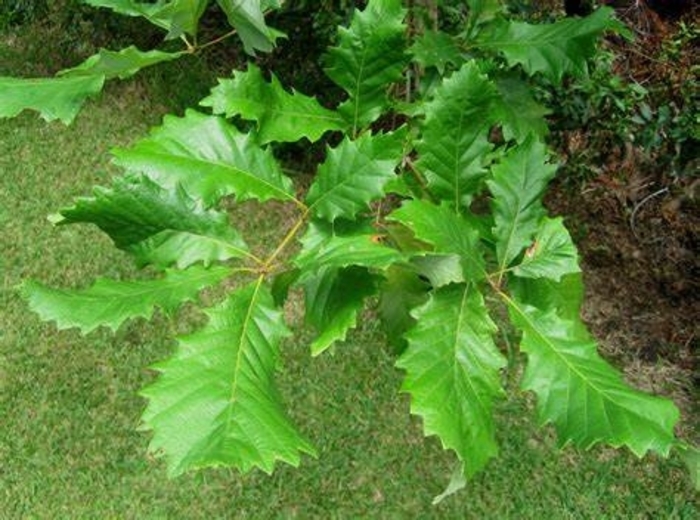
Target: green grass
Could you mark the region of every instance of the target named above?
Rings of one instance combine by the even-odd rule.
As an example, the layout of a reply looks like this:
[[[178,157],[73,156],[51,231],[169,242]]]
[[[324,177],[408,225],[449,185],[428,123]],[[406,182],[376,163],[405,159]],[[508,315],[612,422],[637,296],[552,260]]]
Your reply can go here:
[[[509,519],[698,518],[698,502],[679,461],[648,458],[640,462],[625,452],[597,449],[586,455],[571,449],[558,450],[550,430],[535,428],[530,402],[523,396],[502,404],[499,420],[502,455],[460,493],[433,507],[430,499],[443,490],[454,463],[434,439],[423,440],[419,421],[409,417],[407,397],[399,394],[401,375],[393,367],[393,355],[369,320],[332,354],[311,360],[303,333],[284,345],[284,366],[279,373],[280,388],[295,421],[318,448],[319,459],[305,458],[299,469],[281,465],[271,477],[256,471],[244,476],[229,470],[206,471],[167,481],[163,463],[145,455],[149,434],[136,431],[145,402],[136,394],[154,375],[146,368],[172,351],[171,325],[160,315],[151,324],[137,320],[111,335],[101,330],[83,338],[76,331],[57,332],[51,324],[42,324],[18,297],[16,286],[29,277],[60,286],[83,286],[99,275],[123,277],[135,274],[127,258],[112,248],[108,240],[89,227],[52,228],[45,217],[116,173],[108,166],[108,148],[136,139],[162,116],[164,103],[154,101],[152,81],[112,85],[101,100],[90,103],[70,128],[44,123],[28,113],[12,121],[0,121],[0,276],[0,518],[78,519],[107,518],[172,519],[254,518],[480,518]],[[254,216],[242,225],[249,234],[267,233],[268,222]]]

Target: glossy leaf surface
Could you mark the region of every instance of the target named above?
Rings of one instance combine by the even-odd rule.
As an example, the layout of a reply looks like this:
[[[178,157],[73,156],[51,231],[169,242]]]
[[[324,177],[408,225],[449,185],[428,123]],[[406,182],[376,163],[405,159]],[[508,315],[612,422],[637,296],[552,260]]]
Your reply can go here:
[[[167,267],[176,263],[181,269],[199,261],[207,265],[213,262],[249,256],[248,248],[238,233],[228,225],[228,219],[225,214],[203,208],[180,188],[166,190],[146,177],[130,176],[115,179],[112,188],[97,187],[93,191],[94,197],[77,199],[75,206],[61,210],[59,224],[77,223],[81,222],[94,224],[111,237],[117,247],[132,253],[140,265],[154,264],[159,267]]]
[[[543,423],[552,422],[556,428],[562,444],[569,442],[583,448],[589,448],[600,441],[616,447],[626,446],[639,457],[651,450],[667,456],[675,441],[673,430],[679,416],[678,410],[670,401],[643,393],[628,386],[623,380],[621,374],[597,354],[595,341],[574,321],[563,320],[551,311],[545,312],[507,300],[514,323],[523,331],[521,349],[529,356],[522,387],[533,392],[538,396],[538,412]]]
[[[471,280],[478,280],[483,278],[486,272],[477,230],[470,226],[468,221],[446,205],[438,206],[426,201],[413,200],[405,203],[390,215],[390,219],[400,222],[413,231],[418,239],[434,246],[436,253],[456,254],[461,260],[466,276]]]
[[[549,164],[544,144],[531,138],[522,144],[511,150],[504,160],[492,168],[492,178],[487,182],[493,197],[493,209],[495,224],[493,232],[497,240],[496,250],[500,267],[504,270],[530,244],[546,213],[541,200],[548,182],[554,175],[557,166]]]
[[[349,99],[338,108],[351,127],[353,136],[361,129],[378,118],[388,105],[387,87],[402,78],[407,59],[405,52],[405,25],[403,21],[405,14],[401,0],[372,0],[364,11],[356,11],[349,28],[340,28],[338,45],[329,49],[326,62],[326,73],[334,82],[345,90]]]
[[[427,30],[422,34],[418,35],[410,50],[414,60],[424,68],[435,67],[441,75],[449,66],[458,66],[463,60],[457,43],[452,36],[444,32],[438,31]]]
[[[220,79],[218,85],[212,89],[212,94],[202,101],[200,105],[211,107],[214,113],[228,117],[240,116],[244,119],[257,122],[257,136],[260,143],[264,144],[272,141],[283,142],[295,142],[305,137],[314,143],[327,131],[344,130],[346,126],[345,120],[337,113],[324,107],[314,98],[306,96],[293,90],[291,93],[284,89],[277,77],[273,74],[269,83],[264,79],[261,70],[253,64],[249,64],[247,71],[235,71],[233,79]]]
[[[429,301],[413,313],[416,323],[407,335],[409,347],[397,362],[397,366],[407,371],[402,389],[411,394],[411,412],[423,417],[425,435],[438,435],[444,447],[453,450],[464,463],[465,475],[471,476],[483,468],[490,458],[498,454],[493,417],[493,401],[502,396],[499,370],[505,366],[505,360],[493,343],[492,336],[497,329],[488,314],[481,295],[472,284],[461,284],[446,287],[434,292]]]
[[[538,103],[534,98],[532,89],[524,82],[515,76],[504,76],[494,81],[500,97],[494,103],[495,114],[502,125],[505,140],[515,139],[520,142],[524,141],[530,133],[543,138],[549,133],[545,116],[551,112]]]
[[[115,163],[135,172],[143,173],[165,188],[171,188],[179,184],[193,197],[202,199],[207,206],[213,205],[222,197],[234,193],[239,201],[254,199],[262,201],[271,199],[294,200],[294,192],[291,180],[284,176],[271,153],[258,147],[252,137],[241,133],[233,126],[220,117],[209,116],[188,109],[183,118],[165,116],[163,125],[154,129],[149,137],[137,142],[133,147],[114,150]]]
[[[231,293],[223,303],[208,311],[209,322],[199,331],[179,339],[179,346],[174,356],[154,367],[161,373],[157,381],[142,392],[149,402],[143,416],[144,427],[153,431],[150,450],[165,453],[170,475],[175,476],[189,469],[232,465],[245,473],[255,466],[270,474],[277,460],[298,466],[301,453],[314,454],[314,448],[299,434],[286,415],[281,399],[274,382],[274,376],[279,356],[279,342],[289,334],[280,311],[274,308],[271,296],[261,279]]]
[[[549,24],[530,24],[526,22],[499,20],[478,35],[477,44],[482,48],[501,52],[511,66],[518,64],[529,74],[541,73],[555,83],[560,83],[566,73],[577,77],[588,73],[587,60],[593,57],[596,49],[596,43],[603,33],[612,29],[620,31],[625,28],[613,18],[613,10],[607,6],[598,9],[588,17],[580,18],[565,18]]]
[[[512,271],[518,276],[532,278],[550,278],[557,282],[565,275],[580,272],[577,252],[569,234],[565,227],[561,218],[554,219],[544,218],[536,234],[532,245],[527,249],[521,262]]]
[[[416,147],[420,157],[417,167],[425,177],[431,192],[442,200],[451,201],[455,206],[466,205],[486,174],[486,158],[493,147],[487,140],[491,124],[495,121],[493,106],[498,94],[494,84],[485,76],[480,73],[473,62],[469,62],[447,79],[437,88],[433,99],[425,105],[426,119],[422,131],[422,137]]]
[[[318,173],[308,193],[306,202],[315,216],[331,221],[339,217],[354,219],[359,212],[367,209],[370,202],[384,195],[383,187],[394,177],[394,170],[401,157],[404,133],[399,131],[392,134],[373,135],[368,133],[363,134],[358,140],[354,141],[346,137],[336,148],[329,148],[325,162],[319,167]]]

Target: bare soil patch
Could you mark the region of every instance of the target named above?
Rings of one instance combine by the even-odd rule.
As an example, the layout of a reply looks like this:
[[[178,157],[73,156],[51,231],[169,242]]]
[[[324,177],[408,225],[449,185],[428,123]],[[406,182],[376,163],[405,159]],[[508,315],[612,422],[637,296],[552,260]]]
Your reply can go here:
[[[700,309],[700,171],[698,157],[685,157],[681,173],[668,160],[669,149],[644,150],[629,143],[606,151],[600,164],[595,166],[597,177],[575,188],[562,177],[550,190],[547,203],[552,213],[564,215],[581,254],[586,290],[584,317],[601,344],[605,356],[625,367],[630,381],[649,390],[672,397],[684,411],[683,435],[697,439],[700,432],[698,426],[700,371],[698,366]],[[673,104],[690,81],[698,84],[699,47],[691,45],[681,51],[675,63],[662,58],[661,54],[678,32],[681,23],[692,24],[698,19],[691,13],[680,19],[664,19],[638,1],[618,11],[618,15],[634,29],[637,37],[633,43],[615,40],[608,42],[620,56],[618,73],[630,80],[665,91],[666,102]],[[558,142],[569,143],[582,136],[573,131],[558,138]],[[596,146],[595,136],[586,135],[584,146]],[[564,149],[560,151],[565,164],[570,150]],[[699,110],[691,105],[685,110]]]

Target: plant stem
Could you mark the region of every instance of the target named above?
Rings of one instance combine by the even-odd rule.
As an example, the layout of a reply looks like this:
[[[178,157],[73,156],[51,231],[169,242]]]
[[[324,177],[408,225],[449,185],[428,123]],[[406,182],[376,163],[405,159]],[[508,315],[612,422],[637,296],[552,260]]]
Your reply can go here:
[[[198,52],[206,48],[219,43],[224,40],[236,34],[238,30],[234,29],[227,33],[215,39],[205,43],[195,48],[195,52]]]
[[[184,43],[186,47],[186,52],[193,54],[196,52],[196,41],[193,45],[187,38],[184,34],[180,36],[180,38]]]
[[[287,234],[269,258],[263,263],[263,271],[266,272],[270,270],[270,267],[281,253],[286,249],[289,244],[295,237],[304,224],[306,223],[308,215],[308,208],[301,216]]]

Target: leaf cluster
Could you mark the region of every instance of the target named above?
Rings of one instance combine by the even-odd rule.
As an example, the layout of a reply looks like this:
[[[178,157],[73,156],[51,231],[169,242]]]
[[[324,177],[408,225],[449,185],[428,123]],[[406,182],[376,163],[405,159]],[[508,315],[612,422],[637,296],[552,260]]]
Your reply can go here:
[[[228,288],[222,300],[205,309],[209,321],[199,330],[179,338],[176,354],[156,366],[161,376],[142,393],[149,399],[142,426],[153,432],[151,451],[165,455],[171,476],[196,468],[224,465],[271,472],[277,460],[298,466],[302,453],[314,454],[313,446],[290,421],[274,383],[282,341],[292,333],[282,311],[291,288],[304,292],[305,323],[316,331],[309,350],[318,356],[344,339],[368,301],[379,301],[375,312],[398,347],[397,366],[406,373],[402,390],[411,395],[411,411],[423,418],[426,435],[435,435],[459,460],[451,491],[479,471],[498,453],[493,406],[513,389],[504,384],[517,352],[502,352],[494,339],[499,328],[516,328],[521,336],[519,351],[526,358],[521,388],[535,393],[540,422],[554,424],[562,444],[626,446],[640,457],[651,450],[667,457],[673,446],[692,451],[673,436],[679,413],[672,402],[634,390],[599,354],[579,315],[583,291],[576,249],[561,219],[548,216],[541,199],[556,170],[544,143],[546,109],[535,102],[527,77],[540,74],[558,83],[565,75],[584,75],[600,34],[619,28],[610,9],[600,9],[587,18],[538,25],[508,20],[498,2],[471,0],[464,29],[456,34],[428,30],[408,38],[412,14],[399,0],[371,0],[363,11],[356,11],[322,61],[326,74],[346,95],[333,107],[285,86],[252,63],[221,80],[199,106],[180,117],[169,116],[146,137],[113,155],[125,174],[60,212],[56,224],[92,223],[121,248],[157,274],[150,280],[135,282],[100,279],[88,288],[69,292],[28,281],[22,289],[33,311],[62,328],[77,327],[86,333],[102,324],[114,329],[129,318],[149,317],[156,306],[170,313],[204,289],[224,283]],[[103,52],[49,80],[0,79],[0,115],[11,116],[28,107],[47,117],[71,121],[84,97],[98,90],[106,79],[128,77],[140,68],[178,57],[177,53],[131,49]],[[141,2],[92,0],[88,3],[147,19],[194,52],[197,22],[208,2]],[[254,252],[225,212],[232,203],[274,201],[288,204],[292,216],[278,242]],[[280,34],[265,24],[264,11],[280,7],[276,1],[217,2],[249,51],[269,51]],[[306,190],[285,174],[275,154],[275,143],[314,142],[331,133],[335,135]],[[510,323],[497,319],[497,305],[505,309]]]

